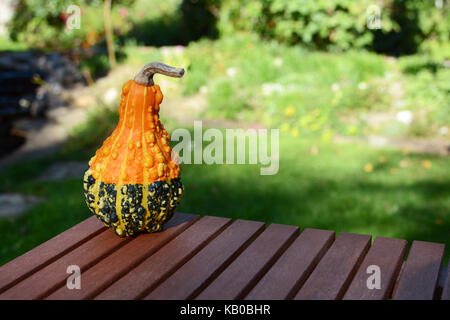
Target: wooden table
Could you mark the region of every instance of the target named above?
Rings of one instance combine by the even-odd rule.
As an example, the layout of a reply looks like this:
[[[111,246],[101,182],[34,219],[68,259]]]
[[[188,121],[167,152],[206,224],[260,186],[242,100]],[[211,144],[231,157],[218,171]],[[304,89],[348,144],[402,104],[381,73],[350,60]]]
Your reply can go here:
[[[236,299],[407,299],[450,299],[450,276],[446,276],[449,267],[443,267],[444,245],[430,242],[413,241],[406,262],[407,240],[377,237],[373,243],[370,235],[342,233],[336,238],[334,231],[311,229],[301,230],[296,226],[273,224],[267,226],[261,222],[177,213],[161,233],[143,234],[131,239],[121,239],[106,228],[93,216],[12,261],[0,267],[0,299]],[[69,266],[78,266],[81,272],[79,289],[68,289],[68,278],[72,276]],[[381,275],[378,284],[374,278],[377,274]],[[377,287],[369,289],[367,283],[368,283]]]

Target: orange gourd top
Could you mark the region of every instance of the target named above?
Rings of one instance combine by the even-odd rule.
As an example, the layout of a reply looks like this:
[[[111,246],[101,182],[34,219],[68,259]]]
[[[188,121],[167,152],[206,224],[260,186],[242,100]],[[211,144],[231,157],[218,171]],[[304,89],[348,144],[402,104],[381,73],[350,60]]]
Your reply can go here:
[[[119,111],[119,122],[112,134],[105,140],[102,146],[96,153],[89,163],[94,178],[105,183],[125,184],[134,183],[146,185],[155,181],[178,178],[180,174],[180,167],[177,163],[177,155],[173,154],[169,144],[170,136],[164,128],[159,119],[159,106],[163,99],[163,95],[158,85],[144,86],[137,83],[133,80],[130,80],[123,85]]]

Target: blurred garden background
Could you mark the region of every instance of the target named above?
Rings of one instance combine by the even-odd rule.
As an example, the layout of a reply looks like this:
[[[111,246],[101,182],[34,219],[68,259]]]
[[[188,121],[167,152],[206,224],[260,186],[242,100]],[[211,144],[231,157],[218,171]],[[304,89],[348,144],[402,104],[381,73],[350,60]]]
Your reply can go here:
[[[161,109],[161,118],[169,132],[177,128],[192,129],[194,120],[203,120],[203,127],[226,128],[280,128],[280,167],[277,175],[261,176],[256,165],[181,165],[185,193],[177,210],[183,212],[239,218],[380,236],[439,242],[450,246],[450,5],[449,0],[334,0],[262,0],[258,1],[240,0],[1,0],[0,17],[0,183],[0,266],[90,216],[82,192],[82,176],[89,159],[116,125],[122,84],[133,77],[147,62],[158,61],[187,69],[182,80],[154,76],[165,96]]]

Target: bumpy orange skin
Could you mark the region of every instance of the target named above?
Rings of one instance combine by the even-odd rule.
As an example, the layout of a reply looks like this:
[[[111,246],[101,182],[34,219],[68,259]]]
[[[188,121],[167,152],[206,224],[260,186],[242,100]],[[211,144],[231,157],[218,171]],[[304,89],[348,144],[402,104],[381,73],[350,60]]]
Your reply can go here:
[[[163,95],[158,85],[148,87],[140,85],[131,80],[123,85],[119,113],[120,119],[117,127],[111,135],[104,142],[90,162],[90,167],[94,178],[106,183],[112,183],[125,184],[130,183],[147,184],[154,181],[178,178],[180,173],[180,167],[171,158],[170,136],[164,128],[159,119],[159,106],[163,99]]]
[[[140,85],[130,79],[123,87],[119,110],[119,122],[116,128],[91,159],[89,163],[90,168],[86,171],[84,179],[84,189],[87,203],[91,211],[99,217],[105,225],[114,229],[119,236],[129,236],[144,230],[150,232],[159,231],[164,223],[170,218],[183,193],[183,187],[179,178],[180,174],[180,167],[172,157],[172,150],[169,144],[170,136],[164,128],[159,119],[159,106],[164,96],[157,84],[149,87]]]

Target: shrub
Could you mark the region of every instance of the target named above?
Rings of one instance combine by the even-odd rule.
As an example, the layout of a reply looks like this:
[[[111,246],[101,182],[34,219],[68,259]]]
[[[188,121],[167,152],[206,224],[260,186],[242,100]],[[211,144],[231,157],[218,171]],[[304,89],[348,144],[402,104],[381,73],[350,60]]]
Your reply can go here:
[[[368,17],[367,9],[372,2],[368,0],[356,1],[347,0],[327,1],[295,1],[273,0],[253,1],[225,0],[222,6],[220,21],[220,30],[224,33],[233,32],[237,29],[254,31],[266,38],[272,38],[284,43],[295,44],[300,42],[315,48],[324,49],[348,49],[352,47],[366,47],[370,45],[373,39],[373,32],[365,26]],[[382,25],[385,30],[391,30],[393,26],[392,22],[386,15],[382,15]]]
[[[448,1],[385,0],[376,2],[369,0],[354,1],[350,0],[327,0],[309,1],[263,0],[259,1],[243,0],[222,0],[219,21],[219,29],[222,34],[230,34],[239,30],[252,31],[267,39],[271,39],[290,44],[302,43],[314,48],[330,50],[346,50],[350,48],[368,48],[380,52],[398,55],[414,53],[419,49],[443,56],[442,50],[445,50],[445,58],[449,56],[450,11]],[[380,11],[380,30],[372,30],[367,27],[368,19],[377,12],[372,9],[375,2]]]
[[[11,39],[25,43],[29,46],[40,49],[58,51],[63,51],[75,48],[85,48],[93,45],[102,40],[104,32],[103,13],[103,2],[99,0],[54,0],[50,1],[28,0],[19,0],[9,29]],[[111,18],[114,23],[115,32],[124,32],[130,28],[130,25],[126,18],[127,13],[125,8],[117,5],[113,9]],[[66,30],[66,23],[68,16],[66,12],[69,5],[76,5],[80,7],[81,11],[80,29]],[[131,3],[131,0],[120,1],[120,2],[126,5]],[[119,1],[114,1],[116,5]]]

